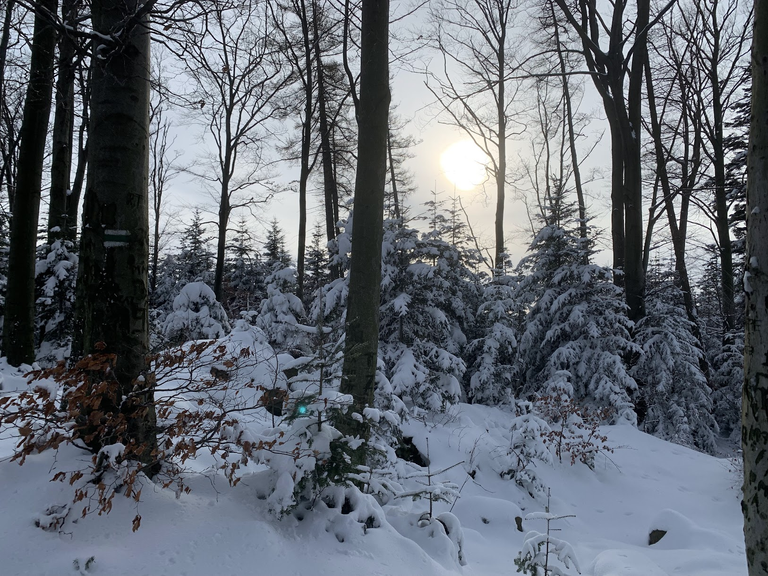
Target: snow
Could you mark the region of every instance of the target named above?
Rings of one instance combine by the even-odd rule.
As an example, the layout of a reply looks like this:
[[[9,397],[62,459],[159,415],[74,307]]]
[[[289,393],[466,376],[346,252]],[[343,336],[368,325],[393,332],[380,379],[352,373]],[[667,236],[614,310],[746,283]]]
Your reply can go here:
[[[142,501],[116,496],[110,514],[79,517],[80,505],[71,503],[72,489],[67,482],[49,482],[54,473],[85,466],[92,456],[72,446],[29,456],[23,466],[7,461],[16,441],[6,433],[0,440],[0,553],[3,576],[58,576],[64,574],[181,576],[240,575],[395,576],[497,576],[515,574],[514,560],[523,548],[526,534],[544,534],[549,517],[562,556],[573,560],[563,574],[575,574],[575,564],[588,576],[746,576],[739,484],[727,461],[660,440],[625,424],[600,428],[615,452],[597,455],[594,471],[579,463],[535,460],[534,473],[551,491],[550,511],[545,513],[546,499],[535,498],[500,473],[511,466],[512,414],[503,409],[461,404],[443,413],[404,421],[403,432],[430,462],[432,493],[449,501],[433,501],[434,513],[430,518],[427,489],[419,499],[397,498],[380,504],[372,495],[340,486],[328,488],[314,503],[304,503],[278,520],[270,511],[280,498],[290,501],[294,482],[288,465],[282,472],[257,465],[234,488],[204,465],[192,468],[209,471],[186,476],[191,493],[180,495],[142,478]],[[427,483],[427,470],[400,460],[402,492],[414,492]],[[1,374],[8,389],[22,389],[18,374],[3,366]],[[102,450],[109,460],[117,460],[123,446],[111,445]],[[655,545],[648,544],[650,530],[663,529],[668,533]],[[234,332],[230,338],[257,341],[257,332]],[[279,474],[269,495],[264,491],[266,474]],[[59,531],[40,529],[61,522],[71,505],[73,510]],[[140,513],[142,527],[132,533],[131,520]],[[340,504],[348,500],[353,512],[339,513]],[[330,439],[315,435],[320,451]],[[296,420],[296,427],[309,426],[310,419]]]

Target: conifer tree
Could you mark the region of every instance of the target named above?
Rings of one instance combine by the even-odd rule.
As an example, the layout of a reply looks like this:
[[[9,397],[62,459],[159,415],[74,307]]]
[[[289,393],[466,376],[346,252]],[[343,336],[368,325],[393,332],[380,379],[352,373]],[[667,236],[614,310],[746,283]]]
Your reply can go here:
[[[569,398],[576,402],[614,410],[614,420],[636,421],[631,398],[637,385],[628,372],[623,358],[639,350],[631,341],[630,331],[632,326],[620,290],[611,281],[611,269],[588,263],[593,249],[593,239],[581,237],[575,206],[566,201],[564,187],[555,181],[550,203],[546,208],[542,226],[533,241],[528,254],[519,264],[518,269],[523,276],[517,291],[520,310],[529,310],[522,322],[515,372],[516,397],[557,396]]]
[[[694,333],[694,326],[685,313],[682,293],[668,273],[658,272],[652,269],[649,274],[649,292],[647,298],[647,315],[636,324],[634,342],[643,349],[630,373],[638,383],[640,398],[637,403],[642,406],[643,417],[639,424],[643,430],[658,437],[712,453],[716,450],[715,437],[718,427],[712,415],[712,393],[701,367],[704,353]]]

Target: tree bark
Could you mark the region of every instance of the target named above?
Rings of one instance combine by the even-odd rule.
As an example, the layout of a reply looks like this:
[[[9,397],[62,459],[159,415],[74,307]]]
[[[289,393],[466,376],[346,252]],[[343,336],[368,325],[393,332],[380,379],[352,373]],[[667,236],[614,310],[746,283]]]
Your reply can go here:
[[[114,372],[117,406],[128,419],[128,427],[122,439],[129,456],[145,464],[145,473],[154,474],[157,447],[152,378],[147,372],[146,355],[148,351],[148,172],[150,71],[148,22],[144,18],[127,27],[139,7],[138,0],[95,0],[92,4],[93,27],[99,39],[108,38],[113,34],[123,34],[120,44],[104,44],[102,40],[94,40],[89,136],[90,148],[80,253],[78,284],[75,353],[88,354],[100,350],[117,356]],[[90,448],[97,449],[104,439],[96,437]]]
[[[763,576],[768,573],[768,456],[768,350],[768,0],[755,0],[755,16],[751,67],[753,79],[747,185],[747,238],[745,284],[746,302],[746,321],[742,423],[742,445],[744,461],[744,477],[742,506],[748,570],[749,576]]]
[[[338,201],[338,193],[333,164],[333,155],[326,103],[326,94],[318,24],[317,3],[313,0],[314,51],[317,74],[318,102],[319,128],[321,140],[321,153],[323,169],[324,200],[326,224],[326,234],[328,241],[335,239],[338,234],[335,208]],[[333,275],[338,278],[338,271]]]
[[[35,304],[34,285],[37,227],[40,203],[43,162],[51,104],[56,31],[44,13],[56,14],[57,0],[40,0],[35,17],[33,42],[31,52],[30,77],[26,95],[21,129],[16,191],[10,229],[10,245],[3,339],[3,350],[11,367],[25,363],[32,363],[35,357],[34,342],[34,326]]]
[[[57,239],[68,238],[67,230],[76,219],[77,206],[68,206],[68,200],[73,152],[75,63],[75,42],[67,33],[61,33],[58,44],[59,62],[56,84],[55,107],[52,142],[51,173],[48,220],[48,244],[52,245]],[[62,0],[62,19],[65,24],[76,29],[76,0]]]
[[[309,19],[305,0],[300,0],[298,5],[302,31],[302,38],[304,53],[304,75],[302,79],[304,91],[304,106],[302,122],[300,159],[299,192],[299,220],[297,262],[297,296],[303,299],[304,295],[305,277],[307,207],[307,193],[310,170],[310,153],[312,137],[312,126],[314,85],[312,71],[312,48],[313,44],[309,29]],[[313,4],[313,15],[317,5]]]
[[[6,94],[5,89],[6,85],[5,78],[7,51],[10,38],[11,23],[15,6],[15,0],[7,0],[3,22],[2,34],[0,37],[0,103],[4,103]],[[0,187],[4,181],[8,183],[7,190],[9,205],[11,213],[13,209],[14,191],[11,184],[12,163],[8,161],[11,154],[4,153],[2,159],[2,165],[0,165]],[[4,121],[5,111],[4,104],[0,109],[0,119]],[[11,151],[10,142],[7,148],[3,147],[6,150]]]
[[[362,413],[364,408],[373,404],[377,361],[381,273],[381,247],[383,235],[383,205],[386,174],[386,145],[390,97],[388,65],[388,28],[389,0],[363,0],[360,93],[358,115],[358,160],[355,184],[354,209],[345,348],[341,386],[341,392],[351,394],[353,398],[352,410],[338,420],[339,430],[346,434],[368,439],[368,426],[355,420],[350,412]]]

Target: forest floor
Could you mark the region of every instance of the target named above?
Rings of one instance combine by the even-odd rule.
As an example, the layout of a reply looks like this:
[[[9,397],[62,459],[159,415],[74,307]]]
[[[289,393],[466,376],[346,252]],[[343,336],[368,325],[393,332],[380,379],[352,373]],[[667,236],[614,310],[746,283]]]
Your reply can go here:
[[[382,508],[385,518],[380,527],[364,530],[362,525],[329,509],[305,514],[302,520],[291,514],[279,521],[269,513],[255,483],[247,476],[234,488],[221,475],[201,473],[187,478],[191,493],[179,495],[145,480],[140,503],[118,496],[109,515],[80,517],[73,511],[59,531],[47,532],[35,526],[73,499],[69,484],[49,481],[58,472],[85,466],[91,456],[71,446],[30,456],[23,466],[7,461],[15,446],[10,438],[0,439],[0,576],[130,575],[165,576],[349,576],[512,575],[527,531],[546,531],[545,520],[523,519],[520,533],[515,518],[544,510],[546,497],[536,499],[499,473],[508,456],[510,414],[501,409],[461,404],[434,420],[410,420],[403,428],[422,454],[429,454],[432,473],[462,463],[434,477],[433,482],[453,482],[461,491],[457,501],[435,503],[435,515],[450,510],[462,522],[465,565],[461,566],[455,545],[434,522],[419,528],[418,519],[430,506],[427,500],[396,499]],[[630,426],[601,427],[613,452],[600,452],[592,469],[567,457],[550,465],[538,463],[534,473],[551,490],[550,513],[570,517],[552,522],[553,535],[571,544],[582,574],[593,576],[746,576],[740,504],[740,473],[732,460],[713,457],[643,434]],[[1,370],[7,390],[22,387],[10,372]],[[654,528],[668,531],[658,543],[649,546],[649,534]],[[132,532],[132,518],[141,514],[141,528]],[[576,574],[576,565],[566,569],[558,563],[564,574]]]

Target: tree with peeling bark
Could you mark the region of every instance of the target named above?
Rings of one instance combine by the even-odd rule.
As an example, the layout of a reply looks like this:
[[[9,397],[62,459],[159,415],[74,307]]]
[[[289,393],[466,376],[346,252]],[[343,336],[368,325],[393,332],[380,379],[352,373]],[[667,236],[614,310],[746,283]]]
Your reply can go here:
[[[141,16],[141,3],[133,0],[95,0],[92,4],[92,24],[97,40],[93,41],[89,163],[84,204],[76,305],[76,327],[73,356],[78,357],[98,352],[116,355],[109,394],[101,401],[100,410],[124,415],[127,426],[121,441],[126,447],[126,456],[142,463],[144,472],[150,475],[156,471],[157,446],[152,378],[147,372],[148,334],[148,169],[150,74],[150,38],[146,16]],[[110,438],[85,436],[91,449],[98,451]]]
[[[355,187],[351,261],[346,326],[346,334],[341,386],[341,392],[353,395],[353,403],[350,411],[339,418],[336,425],[342,433],[367,439],[369,430],[366,424],[355,419],[353,413],[362,414],[365,407],[373,405],[378,351],[381,268],[381,253],[383,234],[383,210],[386,169],[388,118],[390,100],[389,77],[389,0],[362,0],[361,64],[359,106],[357,111],[359,136],[358,147],[358,160]]]
[[[743,509],[748,570],[750,576],[763,576],[768,573],[768,450],[768,0],[756,0],[751,68],[752,74],[752,96],[747,185],[747,240],[745,282],[746,302],[746,323],[742,420],[742,445],[744,461]]]

